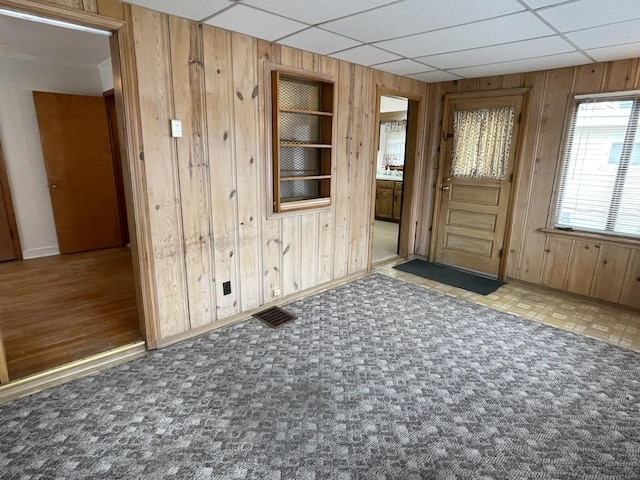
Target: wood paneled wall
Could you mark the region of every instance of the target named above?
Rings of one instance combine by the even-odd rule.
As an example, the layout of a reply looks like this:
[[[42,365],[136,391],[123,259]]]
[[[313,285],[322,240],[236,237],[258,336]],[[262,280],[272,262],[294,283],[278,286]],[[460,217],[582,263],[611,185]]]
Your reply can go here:
[[[564,130],[574,95],[640,89],[640,72],[639,59],[617,61],[551,70],[430,84],[429,94],[433,107],[429,112],[430,122],[425,146],[429,157],[427,173],[422,197],[423,212],[419,217],[416,252],[428,256],[435,181],[435,171],[441,128],[439,121],[442,115],[443,94],[451,92],[467,92],[524,87],[530,88],[517,166],[514,215],[510,241],[507,269],[507,277],[537,284],[549,284],[550,272],[568,267],[575,278],[586,276],[587,287],[576,287],[570,282],[556,280],[551,286],[575,292],[629,304],[629,289],[640,292],[640,287],[631,283],[620,286],[616,293],[597,293],[602,279],[593,277],[603,271],[590,262],[573,265],[558,265],[547,255],[553,251],[548,245],[549,241],[557,248],[558,240],[549,240],[549,233],[541,230],[552,226],[552,205],[556,178],[565,134]],[[605,257],[600,259],[608,265],[609,277],[632,278],[633,274],[627,271],[627,266],[619,262],[619,271],[613,271]],[[556,255],[557,259],[569,260],[568,256]],[[619,256],[609,251],[608,257]],[[622,256],[632,254],[621,251]],[[566,237],[572,246],[573,239]],[[576,261],[583,256],[575,255]]]
[[[142,8],[131,6],[137,63],[143,143],[159,314],[159,338],[170,337],[273,301],[277,289],[283,297],[367,269],[370,218],[361,212],[368,211],[372,176],[371,105],[369,69],[296,50]],[[266,171],[270,166],[266,143],[268,114],[265,109],[264,61],[332,75],[337,85],[337,138],[334,170],[335,186],[333,209],[285,216],[267,217]],[[183,138],[169,137],[169,120],[174,118],[183,120]],[[223,295],[222,283],[231,281],[231,294]]]
[[[295,293],[368,271],[370,254],[375,156],[375,112],[380,88],[420,100],[419,127],[420,139],[426,130],[426,84],[421,82],[275,44],[113,0],[37,0],[32,3],[49,4],[126,21],[128,27],[118,34],[133,44],[131,54],[118,60],[132,70],[138,88],[125,93],[124,106],[129,117],[126,134],[129,150],[141,158],[131,159],[136,216],[142,276],[148,272],[146,333],[162,344],[185,336],[191,330],[205,328],[272,301]],[[268,216],[269,118],[264,66],[264,62],[332,75],[336,91],[333,205],[329,209],[277,216]],[[183,138],[170,138],[169,121],[174,118],[183,120]],[[418,148],[415,170],[423,169],[422,150]],[[231,281],[231,294],[223,295],[222,283]],[[414,198],[408,208],[415,213],[418,203]],[[412,188],[416,188],[421,178],[416,175]]]

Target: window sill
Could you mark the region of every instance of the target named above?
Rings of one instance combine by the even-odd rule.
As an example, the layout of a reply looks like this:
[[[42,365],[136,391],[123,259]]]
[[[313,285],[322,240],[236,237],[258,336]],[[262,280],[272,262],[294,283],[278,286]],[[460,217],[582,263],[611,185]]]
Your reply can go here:
[[[571,231],[545,228],[541,228],[540,231],[549,235],[587,239],[609,243],[635,247],[640,247],[640,239],[616,235],[610,235],[578,231]]]

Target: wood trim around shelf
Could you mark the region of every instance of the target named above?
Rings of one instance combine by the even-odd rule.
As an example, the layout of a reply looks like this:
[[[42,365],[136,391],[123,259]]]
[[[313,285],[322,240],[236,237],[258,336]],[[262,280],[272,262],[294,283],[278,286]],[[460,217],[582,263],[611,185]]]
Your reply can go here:
[[[332,145],[328,144],[319,144],[301,143],[281,142],[283,141],[280,142],[280,147],[292,147],[313,148],[324,148],[328,149],[332,148]]]
[[[327,174],[323,175],[312,175],[308,176],[286,177],[280,177],[280,181],[286,181],[307,180],[318,180],[331,179],[333,175]]]
[[[334,116],[333,112],[317,111],[310,110],[294,109],[285,108],[281,108],[278,110],[282,113],[290,113],[299,114],[314,115],[332,117]]]
[[[317,208],[322,207],[331,206],[331,197],[321,197],[319,198],[309,199],[294,201],[289,201],[281,202],[280,208],[281,208],[280,212],[287,212],[298,211]]]

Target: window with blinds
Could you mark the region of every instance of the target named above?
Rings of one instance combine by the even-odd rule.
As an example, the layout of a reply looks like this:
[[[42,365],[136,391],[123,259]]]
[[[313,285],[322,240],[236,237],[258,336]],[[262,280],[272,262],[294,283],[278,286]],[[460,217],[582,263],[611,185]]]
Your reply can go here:
[[[640,106],[640,91],[614,96],[597,96],[590,98],[576,97],[576,103],[569,128],[562,168],[555,214],[555,228],[640,237],[640,135],[639,128]]]

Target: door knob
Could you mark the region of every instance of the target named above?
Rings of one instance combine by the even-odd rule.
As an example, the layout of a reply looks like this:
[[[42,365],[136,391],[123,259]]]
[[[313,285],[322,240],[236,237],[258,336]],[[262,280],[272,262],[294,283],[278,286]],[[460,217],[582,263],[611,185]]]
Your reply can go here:
[[[444,182],[448,182],[452,179],[449,177],[448,178],[444,178],[443,181]]]
[[[441,186],[441,190],[444,191],[450,190],[450,186],[448,185],[446,185],[442,184]]]
[[[53,189],[57,189],[58,188],[57,184],[51,184],[51,188]]]

